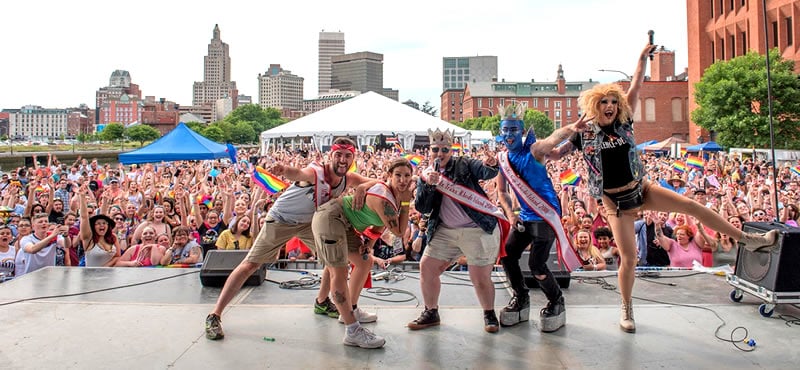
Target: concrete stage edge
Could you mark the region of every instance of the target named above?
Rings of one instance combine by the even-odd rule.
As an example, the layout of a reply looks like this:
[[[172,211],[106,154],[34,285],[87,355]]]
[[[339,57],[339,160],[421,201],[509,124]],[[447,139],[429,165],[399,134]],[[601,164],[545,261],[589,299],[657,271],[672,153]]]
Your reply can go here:
[[[567,305],[567,325],[556,333],[544,334],[537,330],[538,309],[544,305],[544,296],[538,289],[532,290],[531,321],[490,334],[483,331],[482,314],[466,273],[448,273],[441,278],[444,283],[440,301],[441,326],[412,332],[405,327],[422,309],[417,272],[407,272],[403,281],[375,282],[375,286],[406,290],[389,295],[365,292],[358,305],[379,313],[379,322],[364,325],[388,339],[384,348],[371,351],[342,345],[344,327],[337,320],[314,314],[311,305],[317,290],[286,290],[269,281],[257,287],[244,287],[222,316],[226,339],[212,342],[204,338],[203,323],[220,290],[201,286],[197,269],[145,268],[50,268],[0,284],[0,304],[35,297],[64,295],[127,286],[99,292],[26,301],[0,306],[0,363],[4,369],[118,369],[293,368],[504,369],[553,368],[577,369],[718,368],[796,368],[800,360],[800,327],[777,318],[778,314],[800,316],[800,309],[790,305],[779,305],[772,319],[758,315],[759,299],[746,295],[740,304],[730,301],[731,288],[721,276],[697,274],[690,271],[662,272],[660,278],[637,279],[634,291],[636,297],[713,309],[728,323],[719,332],[726,339],[735,326],[745,326],[757,343],[754,352],[739,351],[731,344],[715,339],[714,332],[722,322],[709,310],[635,299],[636,334],[627,334],[618,329],[619,297],[615,290],[604,289],[595,277],[606,277],[606,283],[617,285],[613,273],[575,273],[569,288],[564,291]],[[502,273],[496,273],[496,309],[502,308],[510,297]],[[304,277],[299,272],[271,270],[267,280],[286,281]]]

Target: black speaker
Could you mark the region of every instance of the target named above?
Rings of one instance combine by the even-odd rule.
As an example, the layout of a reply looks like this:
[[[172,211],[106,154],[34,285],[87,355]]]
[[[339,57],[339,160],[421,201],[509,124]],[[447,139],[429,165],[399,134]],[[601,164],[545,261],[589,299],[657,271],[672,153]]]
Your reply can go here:
[[[555,243],[551,248],[547,263],[548,267],[555,277],[557,282],[562,289],[569,288],[571,277],[570,272],[566,270],[564,266],[558,262],[558,257]],[[530,288],[539,288],[538,280],[533,275],[528,264],[528,261],[530,257],[530,251],[527,250],[523,252],[519,262],[526,285]]]
[[[773,292],[800,292],[800,228],[793,227],[778,223],[746,222],[743,228],[744,232],[763,233],[775,229],[781,231],[775,248],[768,252],[752,252],[740,247],[738,251],[735,274],[738,279],[743,280]]]
[[[231,273],[244,259],[248,253],[248,250],[209,250],[204,260],[203,265],[200,271],[200,278],[202,286],[218,287],[222,287]],[[244,285],[259,286],[266,278],[266,264],[262,264],[245,282]]]

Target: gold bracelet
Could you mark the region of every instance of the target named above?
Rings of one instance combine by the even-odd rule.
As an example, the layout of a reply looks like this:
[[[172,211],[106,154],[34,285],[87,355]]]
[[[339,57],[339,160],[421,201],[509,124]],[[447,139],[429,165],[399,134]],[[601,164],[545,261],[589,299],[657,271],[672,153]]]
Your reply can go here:
[[[410,202],[408,201],[404,201],[400,203],[401,207],[403,207],[406,206],[404,207],[410,206]]]

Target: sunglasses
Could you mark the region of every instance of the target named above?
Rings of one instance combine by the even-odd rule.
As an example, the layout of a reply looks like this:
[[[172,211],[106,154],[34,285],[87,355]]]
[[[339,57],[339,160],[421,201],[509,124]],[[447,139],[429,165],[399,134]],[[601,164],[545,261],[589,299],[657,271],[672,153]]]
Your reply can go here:
[[[753,213],[754,218],[755,217],[760,217],[765,216],[767,215],[763,212],[757,212]]]
[[[599,102],[602,104],[609,104],[609,100],[607,99],[603,99]],[[614,105],[618,104],[618,100],[614,99],[612,99],[611,101],[610,99],[610,104],[614,104]]]
[[[430,149],[432,153],[437,153],[440,151],[443,153],[448,153],[450,150],[450,148],[446,147],[438,148],[440,147],[431,147]]]

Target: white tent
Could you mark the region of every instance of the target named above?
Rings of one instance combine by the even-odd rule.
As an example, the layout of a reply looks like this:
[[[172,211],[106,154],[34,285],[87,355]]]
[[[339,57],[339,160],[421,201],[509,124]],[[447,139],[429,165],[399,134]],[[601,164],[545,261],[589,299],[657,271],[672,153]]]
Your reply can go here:
[[[427,143],[428,129],[454,130],[457,142],[470,143],[471,138],[469,131],[376,93],[367,92],[330,107],[263,132],[260,134],[262,154],[266,152],[271,146],[301,138],[311,138],[315,147],[320,148],[331,145],[334,138],[342,136],[356,137],[359,147],[374,144],[379,135],[387,137],[397,137],[404,149],[411,150],[419,136]]]

